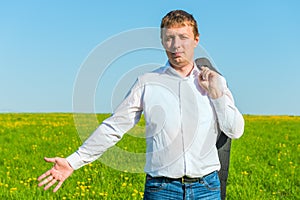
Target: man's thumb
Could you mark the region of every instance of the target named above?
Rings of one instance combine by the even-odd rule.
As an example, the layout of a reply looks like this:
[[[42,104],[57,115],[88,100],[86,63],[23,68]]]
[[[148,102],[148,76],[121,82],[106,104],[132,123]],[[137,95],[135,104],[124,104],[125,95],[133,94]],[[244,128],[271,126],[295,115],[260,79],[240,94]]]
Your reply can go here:
[[[44,157],[44,159],[46,162],[50,162],[55,163],[56,158],[50,158]]]

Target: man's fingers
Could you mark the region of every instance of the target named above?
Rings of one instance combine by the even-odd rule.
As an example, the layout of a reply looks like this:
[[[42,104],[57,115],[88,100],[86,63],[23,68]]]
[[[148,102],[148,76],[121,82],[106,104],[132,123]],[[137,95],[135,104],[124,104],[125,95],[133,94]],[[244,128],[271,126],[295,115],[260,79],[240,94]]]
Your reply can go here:
[[[37,180],[40,181],[50,175],[51,175],[51,170],[49,170],[43,174],[39,177],[38,178]]]
[[[58,180],[54,179],[49,183],[48,184],[45,188],[44,186],[44,190],[47,190],[57,182],[57,181]]]
[[[201,67],[200,79],[204,81],[207,80],[208,80],[210,72],[209,68],[205,67]]]
[[[51,170],[49,170],[43,174],[42,175],[38,177],[38,181],[40,181],[50,175],[51,175]],[[50,162],[55,163],[56,159],[54,158],[50,158],[44,157],[44,159],[46,162]]]
[[[46,177],[46,174],[41,174],[43,175],[39,176],[37,180],[40,181]]]
[[[48,176],[48,177],[38,184],[38,186],[42,186],[53,180],[53,176]]]
[[[59,182],[55,188],[54,188],[53,192],[59,191],[58,190],[62,185],[64,181],[59,181]]]
[[[45,186],[43,190],[47,190],[51,187],[58,182],[58,183],[54,189],[53,192],[56,192],[61,186],[66,179],[67,178],[72,174],[73,170],[67,161],[64,159],[56,157],[57,158],[49,158],[46,157],[43,159],[47,162],[53,163],[54,165],[52,168],[43,174],[37,179],[40,183],[38,184],[39,188],[41,186]]]
[[[212,70],[211,70],[207,67],[203,66],[201,67],[200,80],[205,81],[207,81],[216,74],[218,74]]]
[[[44,185],[47,185],[44,188],[44,190],[48,190],[51,187],[58,181],[59,181],[55,188],[54,188],[53,192],[55,192],[59,190],[59,189],[62,185],[64,181],[63,177],[61,176],[57,176],[61,179],[58,179],[54,177],[51,175],[46,178],[45,179],[46,174],[46,173],[44,174],[38,178],[41,178],[38,180],[43,180],[41,179],[45,178],[43,181],[38,184],[39,188],[40,187]]]

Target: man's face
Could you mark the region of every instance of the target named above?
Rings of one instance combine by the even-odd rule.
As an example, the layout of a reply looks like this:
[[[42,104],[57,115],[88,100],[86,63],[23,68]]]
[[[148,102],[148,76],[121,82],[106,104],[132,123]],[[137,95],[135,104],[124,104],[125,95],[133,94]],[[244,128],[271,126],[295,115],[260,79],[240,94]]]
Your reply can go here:
[[[194,57],[194,50],[198,44],[199,40],[199,36],[195,37],[193,31],[193,27],[189,26],[184,26],[180,27],[164,28],[162,31],[162,44],[164,47],[169,60],[173,67],[178,68],[186,66],[193,63]]]

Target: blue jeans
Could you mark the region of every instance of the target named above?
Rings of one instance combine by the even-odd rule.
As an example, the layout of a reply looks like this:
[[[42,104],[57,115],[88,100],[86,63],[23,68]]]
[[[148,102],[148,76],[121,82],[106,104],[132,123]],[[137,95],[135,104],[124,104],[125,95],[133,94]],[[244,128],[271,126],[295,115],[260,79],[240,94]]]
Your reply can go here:
[[[166,200],[164,199],[175,200],[221,200],[220,193],[220,183],[217,171],[216,171],[200,179],[200,181],[191,183],[182,183],[176,180],[174,181],[168,179],[162,178],[158,178],[147,176],[146,181],[144,195],[144,200]]]

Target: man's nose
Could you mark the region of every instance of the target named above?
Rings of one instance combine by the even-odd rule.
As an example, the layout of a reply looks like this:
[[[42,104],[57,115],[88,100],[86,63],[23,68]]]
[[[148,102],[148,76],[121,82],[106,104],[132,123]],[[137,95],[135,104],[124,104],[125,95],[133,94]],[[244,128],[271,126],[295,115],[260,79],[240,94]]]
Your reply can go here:
[[[174,50],[175,48],[175,50],[179,48],[181,45],[181,41],[179,37],[174,37],[173,42],[173,46],[172,44],[173,48]]]

